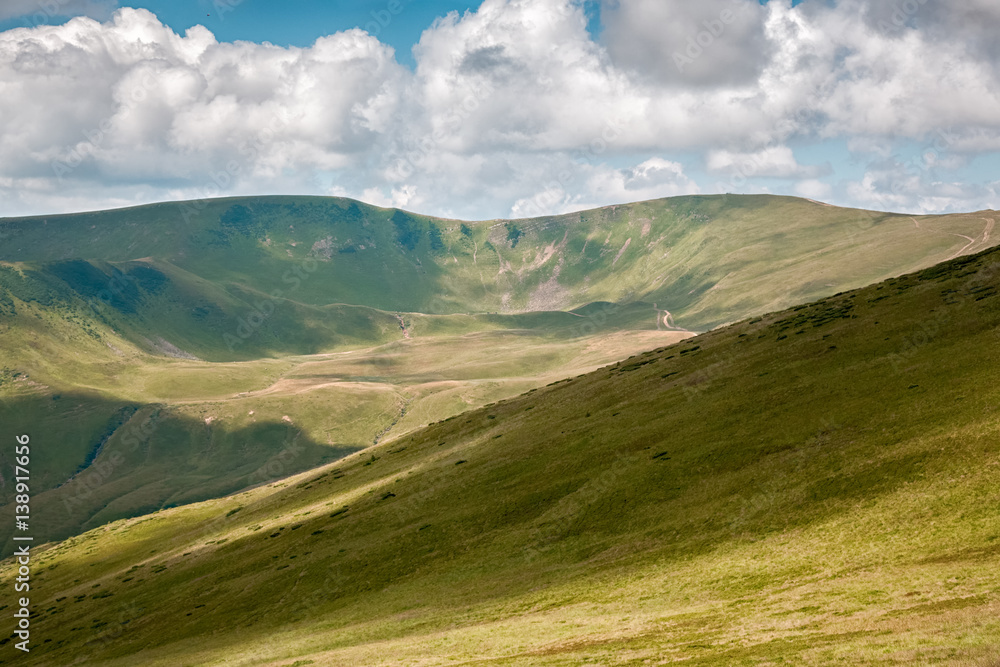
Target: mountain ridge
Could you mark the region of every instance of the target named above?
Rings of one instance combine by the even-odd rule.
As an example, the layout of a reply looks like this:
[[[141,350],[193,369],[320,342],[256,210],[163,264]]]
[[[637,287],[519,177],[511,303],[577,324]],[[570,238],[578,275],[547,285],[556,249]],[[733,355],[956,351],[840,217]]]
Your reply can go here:
[[[177,304],[172,316],[154,324],[156,313],[147,313],[148,330],[129,333],[133,343],[155,352],[145,341],[161,337],[193,356],[219,361],[315,351],[315,345],[336,346],[340,331],[325,324],[304,341],[293,332],[312,329],[310,309],[342,304],[382,311],[439,314],[575,310],[595,302],[658,304],[682,328],[697,331],[890,277],[990,245],[991,217],[985,230],[979,214],[916,217],[838,208],[789,197],[720,195],[670,198],[527,220],[464,222],[369,206],[349,199],[286,196],[205,200],[197,213],[178,225],[179,202],[97,212],[0,220],[0,261],[30,274],[57,272],[56,281],[70,280],[67,300],[79,296],[96,311],[143,310],[143,301]],[[264,322],[247,340],[233,334],[237,319],[263,315]],[[132,275],[141,268],[150,287],[163,295],[135,293],[134,306],[122,297],[146,286]],[[278,320],[296,322],[291,331],[270,331]],[[267,313],[284,306],[280,319]]]

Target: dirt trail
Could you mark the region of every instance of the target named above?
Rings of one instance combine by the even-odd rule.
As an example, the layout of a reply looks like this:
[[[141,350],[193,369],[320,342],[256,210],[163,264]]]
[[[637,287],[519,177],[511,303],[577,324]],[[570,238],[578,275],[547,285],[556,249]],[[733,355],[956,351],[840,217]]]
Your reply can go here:
[[[987,223],[981,238],[974,239],[964,235],[958,234],[952,234],[968,240],[970,242],[951,258],[953,259],[963,254],[969,249],[978,244],[981,244],[985,247],[989,242],[990,236],[995,224],[995,220],[990,218],[979,218]]]
[[[950,257],[949,260],[954,259],[964,254],[966,250],[967,250],[977,243],[976,239],[971,238],[967,236],[960,234],[954,234],[950,234],[954,236],[960,237],[969,241],[969,243],[960,250]]]
[[[411,336],[409,332],[406,327],[405,322],[402,316],[398,315],[395,317],[398,319],[403,335],[405,339],[411,339]]]
[[[674,323],[672,314],[667,310],[660,310],[654,302],[653,306],[657,313],[657,329],[660,330],[661,323],[667,330],[690,333],[689,331],[683,328],[679,327]]]
[[[964,254],[974,246],[978,244],[987,245],[995,224],[995,220],[987,218],[979,218],[987,223],[982,235],[974,238],[966,235],[921,227],[919,223],[915,218],[911,217],[911,221],[916,225],[917,229],[935,232],[961,238],[968,242],[965,246],[948,258],[948,260],[954,259]]]
[[[375,435],[372,444],[377,445],[381,440],[385,438],[388,434],[405,416],[409,407],[413,400],[413,397],[404,397],[403,405],[401,407],[399,414],[394,418],[392,422]]]
[[[990,236],[995,224],[995,220],[990,218],[983,218],[981,219],[987,222],[987,226],[984,231],[982,243],[985,245],[989,242]]]
[[[392,387],[382,382],[338,379],[282,378],[263,389],[216,397],[171,401],[169,405],[176,406],[215,404],[278,395],[295,396],[335,387],[354,390],[375,391],[391,391]],[[296,366],[291,372],[298,370]]]

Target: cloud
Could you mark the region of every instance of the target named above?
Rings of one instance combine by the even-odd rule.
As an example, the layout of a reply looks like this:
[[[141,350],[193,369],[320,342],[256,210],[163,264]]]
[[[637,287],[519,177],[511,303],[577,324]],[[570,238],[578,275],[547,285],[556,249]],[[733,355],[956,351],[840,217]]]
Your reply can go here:
[[[575,172],[570,165],[559,171],[559,178],[546,183],[531,196],[520,199],[511,207],[510,216],[515,218],[540,216],[564,212],[584,210],[614,203],[625,203],[666,197],[700,193],[700,187],[685,174],[681,164],[660,158],[651,158],[633,167],[621,169],[613,169],[604,165],[577,165]],[[580,181],[584,184],[583,188],[576,187]]]
[[[601,37],[594,40],[580,0],[486,0],[474,11],[446,14],[425,30],[414,50],[415,70],[399,66],[392,48],[360,29],[338,32],[301,49],[243,42],[221,43],[201,25],[177,35],[146,10],[120,9],[103,23],[87,18],[0,33],[0,196],[5,214],[52,211],[172,198],[270,192],[337,193],[441,215],[489,219],[534,207],[547,212],[695,191],[765,191],[771,179],[785,179],[788,190],[860,205],[881,198],[887,207],[965,207],[988,201],[996,174],[957,189],[958,172],[972,157],[1000,149],[1000,54],[992,35],[1000,31],[1000,10],[988,0],[959,0],[948,5],[910,0],[898,7],[917,7],[895,25],[892,7],[874,0],[807,2],[736,0],[603,0]],[[869,164],[866,176],[827,190],[841,164],[801,165],[790,147],[838,143]],[[912,181],[890,164],[902,144],[937,148],[934,167]],[[53,0],[80,11],[107,11],[114,2]],[[697,181],[702,165],[717,187]],[[24,10],[24,0],[4,5],[7,12]]]
[[[0,79],[17,92],[0,100],[0,114],[5,122],[0,135],[0,151],[15,158],[0,163],[0,174],[10,177],[50,177],[52,190],[81,183],[187,184],[189,188],[214,185],[222,189],[244,182],[294,180],[294,175],[352,166],[395,115],[404,74],[391,49],[362,31],[353,30],[322,38],[309,49],[289,49],[243,42],[220,45],[206,28],[194,27],[183,36],[176,35],[145,10],[121,9],[108,24],[79,17],[62,26],[0,33]]]
[[[408,208],[410,203],[416,200],[417,188],[411,184],[398,189],[393,189],[388,195],[381,188],[368,188],[362,192],[362,199],[367,202],[375,205],[387,208]],[[335,196],[346,196],[346,192],[335,189],[328,193]]]
[[[414,51],[418,64],[413,89],[418,107],[425,112],[425,123],[415,129],[449,134],[444,147],[458,151],[509,149],[522,150],[570,150],[601,136],[609,122],[624,113],[631,113],[642,101],[627,76],[612,66],[605,51],[591,40],[583,11],[561,0],[486,0],[477,12],[460,16],[453,12],[424,33]]]
[[[829,198],[833,192],[832,186],[819,180],[811,179],[801,181],[795,185],[795,191],[799,196],[815,200],[823,201]]]
[[[830,173],[829,165],[819,166],[803,166],[798,163],[792,150],[786,146],[773,146],[754,152],[735,152],[727,150],[712,150],[707,154],[706,165],[709,171],[732,176],[738,175],[745,179],[750,177],[765,178],[782,178],[789,179],[812,178]]]
[[[598,206],[608,202],[619,203],[682,195],[697,194],[701,191],[697,183],[685,174],[684,168],[680,163],[655,157],[629,168],[615,170],[604,168],[597,169],[588,180],[586,190],[589,200],[584,207]]]
[[[765,35],[766,10],[755,0],[702,0],[695,2],[684,0],[602,0],[603,39],[614,62],[630,69],[640,75],[665,84],[737,85],[755,82],[767,64],[772,48]]]
[[[972,55],[990,60],[995,67],[1000,48],[995,36],[996,25],[1000,25],[1000,6],[992,0],[952,0],[946,4],[928,0],[907,0],[890,3],[868,3],[865,7],[864,17],[869,27],[897,40],[904,40],[916,33],[932,41],[942,43],[959,43]]]
[[[905,161],[896,156],[870,164],[861,180],[847,183],[847,193],[853,201],[867,208],[889,211],[901,211],[929,214],[957,211],[972,211],[993,208],[998,200],[996,183],[971,183],[948,180],[941,170],[933,151]]]
[[[865,0],[844,0],[832,6],[821,3],[805,3],[794,9],[775,6],[770,23],[772,38],[782,46],[772,72],[784,75],[783,88],[805,97],[797,106],[802,110],[813,110],[820,121],[811,130],[823,136],[883,136],[922,139],[941,128],[961,128],[1000,136],[1000,98],[996,89],[997,75],[995,64],[970,52],[964,39],[941,40],[930,26],[897,34],[873,26],[865,18],[876,3]],[[1000,29],[1000,21],[993,17],[991,27]]]

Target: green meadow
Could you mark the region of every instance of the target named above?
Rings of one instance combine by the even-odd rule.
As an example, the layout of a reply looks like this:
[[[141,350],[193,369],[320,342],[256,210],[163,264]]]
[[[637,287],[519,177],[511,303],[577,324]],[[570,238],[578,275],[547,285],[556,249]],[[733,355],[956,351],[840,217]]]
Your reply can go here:
[[[1000,251],[989,251],[776,313],[754,317],[388,438],[330,464],[232,495],[108,524],[36,551],[37,646],[22,664],[68,664],[85,659],[103,665],[551,665],[732,664],[994,665],[999,657],[1000,425],[996,417],[1000,288]]]
[[[920,218],[842,209],[794,198],[723,196],[659,200],[537,220],[448,221],[336,199],[288,197],[219,200],[0,222],[0,437],[31,433],[33,533],[35,537],[33,648],[22,664],[183,665],[524,665],[761,664],[994,665],[1000,659],[997,392],[1000,254],[991,250],[994,212]],[[14,489],[0,488],[0,532],[10,552]],[[3,469],[12,465],[12,447],[0,452]],[[5,583],[14,571],[9,558],[0,567]]]
[[[34,491],[49,520],[40,528],[39,538],[62,539],[111,520],[218,496],[320,465],[391,436],[728,322],[879,280],[990,245],[993,220],[988,213],[914,218],[831,207],[794,198],[725,196],[665,199],[535,220],[466,222],[436,219],[335,198],[267,197],[185,202],[83,214],[0,220],[0,437],[28,431],[47,444]],[[11,491],[0,488],[0,517],[10,514]],[[12,530],[0,522],[0,537]]]

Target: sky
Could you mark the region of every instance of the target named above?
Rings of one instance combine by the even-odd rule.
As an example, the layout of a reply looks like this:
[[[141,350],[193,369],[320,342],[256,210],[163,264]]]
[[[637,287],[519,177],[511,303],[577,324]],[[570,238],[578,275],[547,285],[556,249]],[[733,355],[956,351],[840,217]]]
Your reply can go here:
[[[771,193],[806,197],[840,205],[913,214],[1000,209],[1000,43],[1000,4],[992,0],[698,0],[325,0],[125,0],[4,0],[0,5],[0,217],[102,209],[159,201],[253,194],[306,194],[345,196],[433,215],[471,219],[529,217],[682,194]]]

